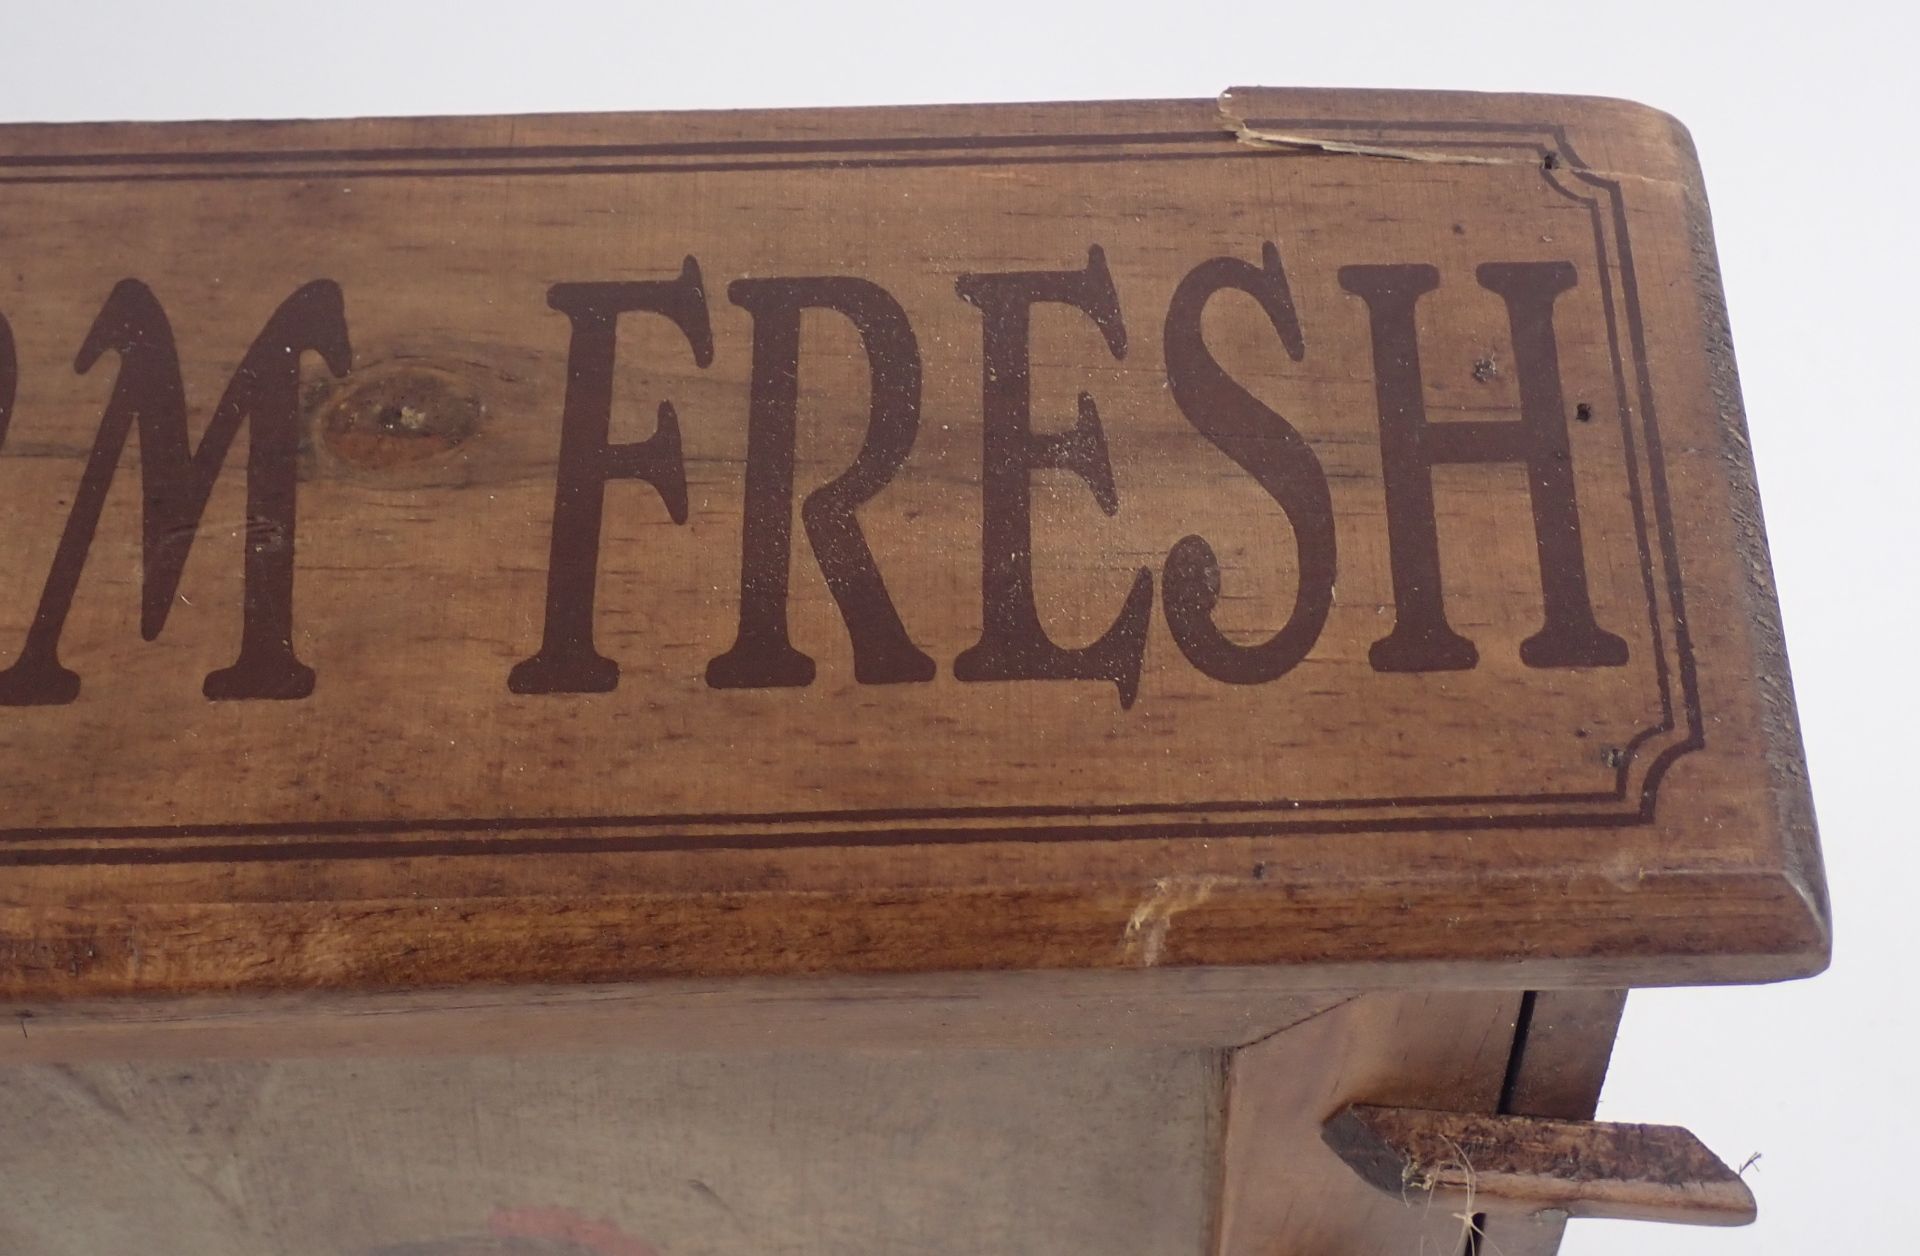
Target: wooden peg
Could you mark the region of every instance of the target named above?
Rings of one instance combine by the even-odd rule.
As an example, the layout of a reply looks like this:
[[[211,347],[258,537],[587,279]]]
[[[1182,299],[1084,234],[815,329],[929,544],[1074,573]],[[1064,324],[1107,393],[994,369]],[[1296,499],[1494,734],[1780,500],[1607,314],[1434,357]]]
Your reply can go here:
[[[1557,1211],[1569,1216],[1728,1226],[1749,1224],[1757,1214],[1754,1198],[1740,1178],[1689,1131],[1673,1126],[1606,1123],[1353,1105],[1336,1114],[1323,1128],[1323,1140],[1355,1172],[1380,1191],[1406,1196],[1427,1194],[1466,1213],[1529,1214]]]

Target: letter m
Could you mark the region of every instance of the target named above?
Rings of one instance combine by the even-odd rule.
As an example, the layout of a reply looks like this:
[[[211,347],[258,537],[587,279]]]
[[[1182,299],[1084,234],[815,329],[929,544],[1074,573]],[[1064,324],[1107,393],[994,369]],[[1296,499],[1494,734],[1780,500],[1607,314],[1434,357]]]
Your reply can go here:
[[[296,475],[300,436],[299,371],[303,353],[317,352],[337,377],[349,371],[351,358],[340,289],[331,281],[310,281],[277,307],[235,371],[196,447],[189,441],[186,400],[172,328],[149,287],[130,278],[116,285],[76,357],[75,371],[84,375],[107,351],[118,355],[119,370],[21,654],[0,676],[0,706],[65,704],[79,695],[80,677],[60,663],[57,646],[129,434],[138,429],[142,486],[142,637],[153,641],[166,623],[192,545],[218,474],[242,425],[251,423],[247,456],[243,626],[238,660],[206,677],[202,691],[208,699],[301,699],[312,692],[315,674],[294,656],[292,632]]]

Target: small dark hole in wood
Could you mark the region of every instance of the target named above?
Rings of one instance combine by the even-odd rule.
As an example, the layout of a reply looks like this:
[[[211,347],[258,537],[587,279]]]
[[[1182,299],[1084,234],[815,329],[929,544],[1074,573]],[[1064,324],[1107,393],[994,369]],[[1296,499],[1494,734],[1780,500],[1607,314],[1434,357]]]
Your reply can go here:
[[[1549,171],[1558,170],[1561,165],[1560,155],[1556,152],[1549,151],[1543,157],[1543,168]]]
[[[1589,403],[1581,402],[1576,405],[1575,416],[1576,420],[1583,423],[1591,422],[1593,418],[1593,408]]]
[[[1609,747],[1602,753],[1602,761],[1608,768],[1619,769],[1626,761],[1626,753],[1621,749],[1614,747]]]

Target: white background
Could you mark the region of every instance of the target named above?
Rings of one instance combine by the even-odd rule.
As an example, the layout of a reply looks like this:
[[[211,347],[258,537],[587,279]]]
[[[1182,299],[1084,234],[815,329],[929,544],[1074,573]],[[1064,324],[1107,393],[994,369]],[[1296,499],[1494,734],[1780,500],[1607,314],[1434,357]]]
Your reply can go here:
[[[1920,400],[1915,395],[1917,189],[1912,155],[1920,31],[1909,4],[1545,3],[1129,3],[747,4],[665,6],[536,2],[444,4],[5,0],[0,5],[0,121],[326,116],[1211,96],[1231,84],[1516,90],[1626,96],[1671,110],[1692,128],[1707,176],[1836,908],[1836,965],[1825,977],[1788,987],[1644,992],[1632,997],[1602,1116],[1687,1124],[1733,1164],[1762,1153],[1747,1175],[1761,1198],[1761,1221],[1751,1230],[1708,1231],[1587,1221],[1573,1226],[1567,1253],[1875,1254],[1920,1251],[1914,1208],[1916,1030],[1912,923],[1920,914],[1911,815],[1895,796],[1920,774],[1920,619],[1914,539],[1920,503]]]

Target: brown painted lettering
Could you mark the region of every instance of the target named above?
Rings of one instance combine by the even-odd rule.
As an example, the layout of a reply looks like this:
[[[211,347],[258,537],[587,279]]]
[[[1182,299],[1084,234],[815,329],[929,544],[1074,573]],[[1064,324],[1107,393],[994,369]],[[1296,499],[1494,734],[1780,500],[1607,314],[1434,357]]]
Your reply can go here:
[[[609,442],[618,316],[641,310],[667,317],[686,337],[699,367],[710,366],[714,352],[704,290],[695,258],[687,257],[676,280],[560,283],[549,289],[548,304],[571,320],[567,383],[563,407],[543,640],[537,653],[515,665],[508,676],[509,690],[523,694],[610,692],[618,685],[619,664],[597,652],[594,643],[594,610],[606,483],[612,479],[636,479],[651,485],[660,495],[674,524],[684,524],[689,510],[678,419],[670,400],[659,402],[656,431],[644,441],[616,444]]]
[[[1105,634],[1089,646],[1068,649],[1049,639],[1038,615],[1032,569],[1031,472],[1047,468],[1070,470],[1087,483],[1102,511],[1111,517],[1118,511],[1118,498],[1095,401],[1086,393],[1079,394],[1077,423],[1066,433],[1037,434],[1031,427],[1031,309],[1043,301],[1068,305],[1087,314],[1100,330],[1114,359],[1125,358],[1126,337],[1116,292],[1102,250],[1094,245],[1082,270],[965,274],[957,282],[958,295],[981,310],[983,322],[983,631],[980,640],[956,658],[953,674],[962,681],[1045,679],[1109,680],[1116,685],[1123,708],[1130,707],[1137,693],[1152,599],[1152,573],[1138,569],[1120,614]]]
[[[1272,680],[1295,668],[1317,641],[1331,608],[1336,570],[1334,519],[1328,483],[1319,461],[1295,427],[1226,374],[1207,347],[1202,330],[1202,314],[1212,295],[1223,290],[1241,290],[1258,300],[1293,361],[1304,359],[1304,339],[1276,247],[1266,243],[1260,268],[1235,258],[1214,258],[1195,267],[1179,284],[1170,303],[1163,336],[1171,394],[1187,420],[1258,482],[1286,512],[1296,540],[1297,578],[1294,607],[1284,626],[1262,643],[1246,646],[1230,640],[1212,621],[1222,579],[1216,553],[1202,536],[1186,535],[1170,552],[1163,574],[1165,616],[1177,644],[1187,659],[1206,676],[1229,683],[1254,684]]]
[[[1369,660],[1378,672],[1416,672],[1471,669],[1479,659],[1473,643],[1452,630],[1445,617],[1431,471],[1435,465],[1506,462],[1526,464],[1543,595],[1544,626],[1521,643],[1521,661],[1532,667],[1618,666],[1628,661],[1627,643],[1596,624],[1588,593],[1553,321],[1556,296],[1576,286],[1575,270],[1569,262],[1485,263],[1476,270],[1481,286],[1502,296],[1507,307],[1521,399],[1520,420],[1428,422],[1413,314],[1418,297],[1439,287],[1438,271],[1427,265],[1352,265],[1339,270],[1340,285],[1366,302],[1370,317],[1396,618],[1393,631],[1370,647]]]
[[[866,280],[852,277],[743,279],[729,285],[729,299],[753,315],[752,375],[745,482],[739,630],[734,645],[707,665],[707,683],[716,688],[805,686],[815,677],[815,661],[790,644],[788,613],[801,313],[808,309],[832,310],[848,318],[859,332],[870,365],[870,404],[866,437],[850,468],[807,496],[800,512],[814,554],[850,634],[856,680],[869,684],[926,681],[935,676],[935,662],[914,645],[893,605],[854,512],[886,487],[907,457],[918,432],[922,383],[921,355],[905,312],[884,289]]]
[[[197,447],[189,443],[186,402],[172,328],[147,285],[129,278],[115,286],[77,356],[75,372],[84,374],[107,351],[119,356],[120,368],[22,652],[0,676],[0,705],[50,705],[74,701],[81,678],[58,662],[58,644],[128,434],[138,426],[143,490],[142,637],[152,641],[164,626],[214,482],[242,423],[249,423],[242,640],[236,663],[206,676],[202,690],[208,699],[300,699],[312,693],[315,675],[294,656],[292,633],[297,455],[300,441],[299,369],[302,352],[317,352],[337,377],[350,370],[351,356],[340,289],[328,280],[303,286],[277,308],[233,375]]]

